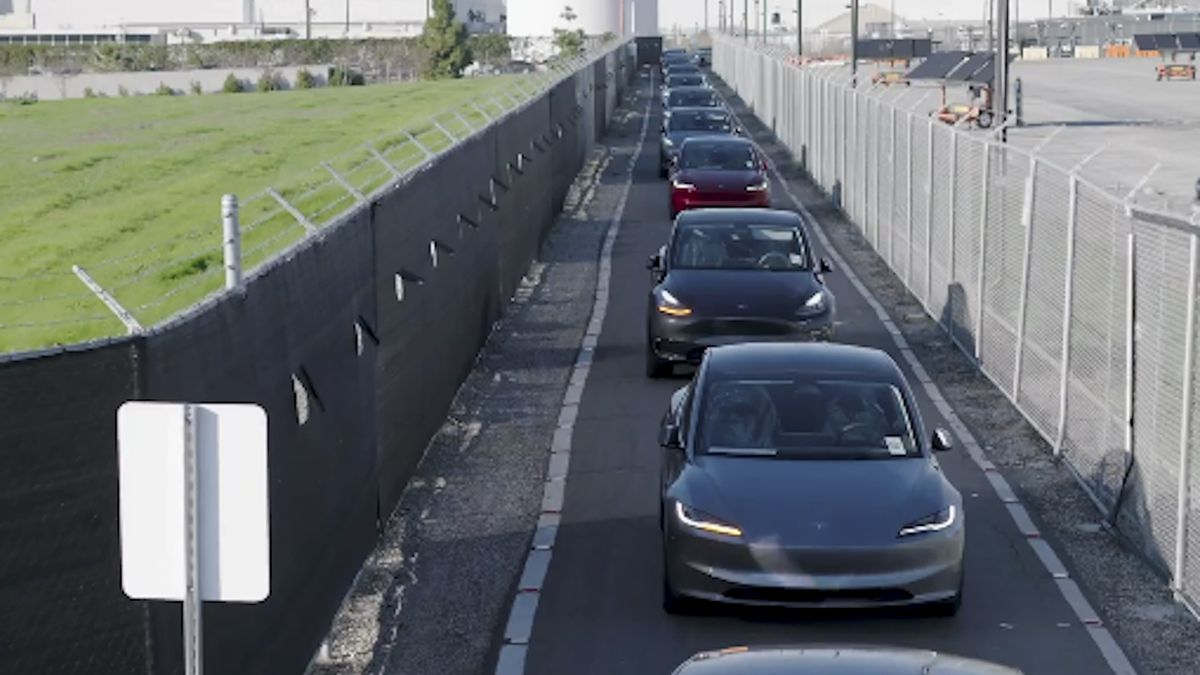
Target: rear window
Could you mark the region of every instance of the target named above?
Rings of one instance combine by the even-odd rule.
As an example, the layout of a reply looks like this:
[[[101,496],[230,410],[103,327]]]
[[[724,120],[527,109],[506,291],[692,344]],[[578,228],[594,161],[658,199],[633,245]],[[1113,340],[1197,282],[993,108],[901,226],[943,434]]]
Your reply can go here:
[[[829,379],[812,379],[801,376],[759,379],[733,377],[710,382],[702,400],[697,451],[706,454],[804,460],[864,460],[921,457],[905,398],[895,385],[885,382]]]
[[[709,91],[676,91],[669,94],[668,103],[670,107],[719,107],[719,100],[715,92]]]
[[[733,130],[729,114],[717,109],[698,111],[676,111],[670,116],[669,131],[706,131],[727,133]]]
[[[680,164],[683,169],[742,171],[755,170],[759,168],[758,156],[753,147],[748,143],[700,140],[693,139],[685,143],[681,151]]]
[[[697,86],[703,85],[703,78],[699,75],[673,75],[668,78],[667,86],[670,87]]]

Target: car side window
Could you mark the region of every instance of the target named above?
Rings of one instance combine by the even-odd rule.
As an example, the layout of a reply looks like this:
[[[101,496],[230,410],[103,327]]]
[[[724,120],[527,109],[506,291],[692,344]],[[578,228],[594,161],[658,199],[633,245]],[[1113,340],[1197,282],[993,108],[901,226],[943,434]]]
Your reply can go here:
[[[687,445],[693,397],[694,385],[690,383],[686,388],[683,400],[677,413],[676,422],[679,429],[680,439],[685,448]]]

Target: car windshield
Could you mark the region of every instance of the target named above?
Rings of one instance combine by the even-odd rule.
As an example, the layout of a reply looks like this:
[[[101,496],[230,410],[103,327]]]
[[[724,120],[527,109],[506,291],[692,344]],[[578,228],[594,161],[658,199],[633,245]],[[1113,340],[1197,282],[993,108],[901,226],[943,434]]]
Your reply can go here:
[[[677,269],[742,270],[799,271],[809,269],[806,241],[800,229],[786,226],[738,223],[702,223],[681,225],[676,233],[671,267]]]
[[[714,142],[692,140],[683,146],[679,167],[686,169],[707,170],[745,171],[758,169],[759,163],[755,150],[750,144],[720,141]]]
[[[700,86],[703,84],[703,78],[697,74],[684,74],[682,75],[673,75],[668,78],[667,87]]]
[[[669,124],[670,132],[687,131],[729,132],[732,128],[729,115],[723,111],[715,110],[703,110],[701,111],[678,111],[672,114]]]
[[[719,101],[715,92],[709,91],[675,91],[670,93],[668,100],[669,107],[719,107]]]
[[[696,450],[701,454],[808,460],[861,460],[921,457],[904,397],[895,385],[884,382],[811,378],[805,375],[764,379],[734,376],[720,379],[709,384],[703,398]]]

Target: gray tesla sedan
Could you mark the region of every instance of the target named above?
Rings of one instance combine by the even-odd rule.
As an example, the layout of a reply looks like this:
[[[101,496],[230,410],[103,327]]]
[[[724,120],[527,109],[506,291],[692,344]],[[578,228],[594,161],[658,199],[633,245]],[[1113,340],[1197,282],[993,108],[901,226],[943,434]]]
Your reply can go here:
[[[661,522],[664,554],[663,605],[668,612],[684,611],[691,600],[757,605],[844,608],[926,605],[941,614],[956,614],[962,597],[965,530],[962,498],[942,472],[934,452],[951,448],[950,435],[943,430],[927,432],[906,379],[890,356],[878,350],[843,345],[750,343],[709,349],[691,384],[675,393],[662,425]]]
[[[682,212],[677,218],[667,245],[648,261],[655,282],[648,303],[646,371],[651,378],[666,375],[677,364],[697,364],[704,350],[713,346],[751,341],[827,340],[832,336],[836,302],[823,277],[833,269],[827,260],[814,258],[803,219],[793,212],[764,209],[701,209]],[[710,179],[701,174],[688,178],[699,183]]]
[[[885,647],[828,645],[799,648],[755,648],[737,647],[699,653],[680,666],[673,675],[1021,675],[1021,671],[1003,665],[926,650]]]

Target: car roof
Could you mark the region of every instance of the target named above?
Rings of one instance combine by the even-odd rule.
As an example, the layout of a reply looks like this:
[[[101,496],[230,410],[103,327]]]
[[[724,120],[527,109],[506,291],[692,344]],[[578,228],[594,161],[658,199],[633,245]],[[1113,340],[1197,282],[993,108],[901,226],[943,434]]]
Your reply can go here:
[[[676,675],[887,675],[1018,675],[1020,671],[998,664],[927,650],[885,647],[817,646],[800,648],[735,648],[698,654],[676,670]]]
[[[887,353],[877,349],[833,343],[744,343],[708,349],[705,359],[710,373],[717,376],[735,373],[740,376],[768,376],[791,372],[799,372],[820,377],[833,376],[870,378],[899,385],[906,382],[896,363]]]
[[[682,92],[715,93],[715,90],[710,87],[699,85],[687,85],[689,86],[675,87],[670,89],[670,93]]]

